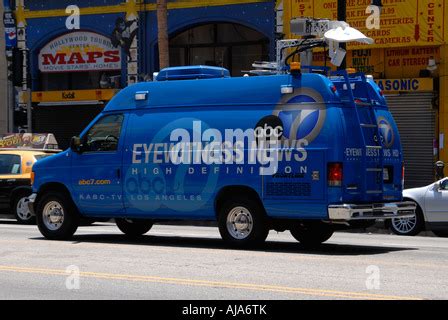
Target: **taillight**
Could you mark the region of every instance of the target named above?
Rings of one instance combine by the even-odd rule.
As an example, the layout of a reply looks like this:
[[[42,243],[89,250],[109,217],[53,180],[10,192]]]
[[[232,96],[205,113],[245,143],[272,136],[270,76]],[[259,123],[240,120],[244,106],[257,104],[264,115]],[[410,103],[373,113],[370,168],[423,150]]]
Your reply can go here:
[[[34,184],[35,178],[35,173],[32,171],[30,176],[31,184],[32,186]]]
[[[328,185],[331,187],[340,187],[342,186],[343,174],[343,167],[342,163],[330,163],[328,166]]]

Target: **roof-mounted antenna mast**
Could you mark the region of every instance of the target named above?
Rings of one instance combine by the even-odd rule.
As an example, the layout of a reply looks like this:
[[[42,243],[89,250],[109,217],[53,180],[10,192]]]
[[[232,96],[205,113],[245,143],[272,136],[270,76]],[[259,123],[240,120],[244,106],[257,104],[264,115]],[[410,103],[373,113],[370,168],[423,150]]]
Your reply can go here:
[[[288,59],[297,54],[301,54],[301,59],[302,65],[311,65],[312,61],[312,49],[316,47],[329,47],[329,53],[332,65],[341,66],[347,52],[339,47],[341,43],[355,42],[359,42],[367,44],[373,44],[373,39],[369,38],[358,30],[353,28],[347,23],[343,21],[336,21],[325,19],[303,18],[296,18],[291,21],[291,32],[299,36],[303,36],[303,39],[299,39],[281,40],[277,41],[276,58],[276,62],[257,62],[252,65],[256,69],[249,72],[253,74],[261,75],[272,74],[283,74],[289,71]],[[297,48],[292,54],[288,55],[284,53],[287,48]]]

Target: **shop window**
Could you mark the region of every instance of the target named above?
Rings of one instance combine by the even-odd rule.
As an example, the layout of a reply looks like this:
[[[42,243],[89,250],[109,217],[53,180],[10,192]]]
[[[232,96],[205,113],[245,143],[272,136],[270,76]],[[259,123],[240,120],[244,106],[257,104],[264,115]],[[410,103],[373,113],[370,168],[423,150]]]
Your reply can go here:
[[[170,40],[170,63],[172,66],[195,65],[206,65],[223,67],[228,69],[233,76],[240,76],[246,71],[252,69],[253,62],[263,60],[269,60],[269,39],[261,33],[257,31],[238,24],[224,23],[214,23],[194,27],[174,36]]]

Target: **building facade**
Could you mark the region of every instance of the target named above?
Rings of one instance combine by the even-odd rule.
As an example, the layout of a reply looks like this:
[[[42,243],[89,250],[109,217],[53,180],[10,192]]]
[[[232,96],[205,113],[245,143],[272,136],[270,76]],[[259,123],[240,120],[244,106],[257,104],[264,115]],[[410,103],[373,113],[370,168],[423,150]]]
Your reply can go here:
[[[77,1],[59,0],[11,0],[17,23],[17,45],[25,53],[24,60],[29,72],[24,72],[22,85],[16,88],[16,108],[23,111],[32,103],[32,132],[55,133],[62,147],[67,147],[71,136],[79,133],[102,109],[118,90],[134,82],[151,80],[154,72],[159,71],[158,60],[156,0],[81,0]],[[445,141],[448,130],[448,50],[446,45],[448,6],[443,0],[406,0],[402,1],[384,1],[379,21],[376,20],[369,1],[347,2],[347,21],[374,39],[376,44],[368,46],[348,46],[347,65],[374,76],[387,95],[402,136],[407,169],[407,187],[419,186],[432,182],[434,175],[434,162],[440,159],[448,163],[448,146]],[[297,38],[289,30],[289,21],[295,17],[337,18],[337,0],[171,0],[168,4],[168,26],[171,66],[204,64],[227,67],[235,77],[250,69],[253,61],[275,59],[275,42],[278,37]],[[314,56],[316,64],[328,64],[323,53]],[[26,125],[26,116],[21,121]]]
[[[26,48],[29,73],[25,75],[22,87],[18,88],[18,105],[25,109],[29,99],[27,90],[31,88],[32,114],[32,131],[54,133],[62,147],[67,147],[71,136],[80,132],[102,109],[118,90],[134,82],[151,80],[154,72],[159,71],[158,60],[156,0],[86,0],[76,1],[76,6],[72,6],[73,1],[15,0],[15,13],[18,29],[18,46],[23,43]],[[226,0],[220,1],[184,0],[180,1],[169,1],[168,27],[171,65],[189,65],[202,64],[226,67],[236,76],[249,69],[254,61],[272,59],[274,54],[275,6],[274,1],[254,0]]]
[[[5,53],[5,34],[3,24],[2,22],[0,25],[0,134],[9,132],[8,123],[8,105],[7,86],[8,88],[7,81],[7,65]],[[3,16],[4,9],[2,3],[0,3],[0,16]]]

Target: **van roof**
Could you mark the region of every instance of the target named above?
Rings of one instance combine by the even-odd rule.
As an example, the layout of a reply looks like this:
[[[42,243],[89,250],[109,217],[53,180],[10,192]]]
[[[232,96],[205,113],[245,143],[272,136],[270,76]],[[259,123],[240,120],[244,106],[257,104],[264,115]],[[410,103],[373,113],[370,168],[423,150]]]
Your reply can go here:
[[[157,76],[156,80],[159,81],[187,80],[203,79],[224,78],[229,78],[230,74],[228,70],[224,68],[200,65],[198,66],[172,67],[163,69]]]
[[[318,74],[305,73],[298,77],[287,75],[281,75],[246,77],[228,77],[211,79],[144,82],[132,85],[120,91],[109,103],[105,108],[103,112],[111,112],[152,107],[192,107],[221,106],[264,105],[274,106],[281,102],[283,96],[281,90],[285,86],[304,87],[319,93],[325,102],[340,102],[331,90],[332,84],[328,78]],[[135,96],[139,93],[147,97],[141,101],[137,101]]]

